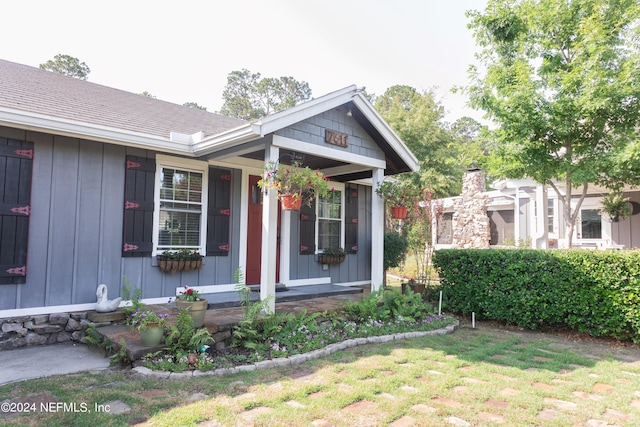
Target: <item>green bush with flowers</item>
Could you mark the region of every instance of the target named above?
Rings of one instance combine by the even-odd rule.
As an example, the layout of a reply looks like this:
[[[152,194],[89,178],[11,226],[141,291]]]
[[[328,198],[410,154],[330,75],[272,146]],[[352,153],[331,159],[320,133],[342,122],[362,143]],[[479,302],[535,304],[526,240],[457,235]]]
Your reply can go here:
[[[128,322],[134,330],[139,330],[139,331],[148,329],[150,327],[165,327],[167,319],[169,315],[165,313],[158,314],[148,309],[143,309],[138,307],[133,313],[129,315]]]
[[[200,292],[189,286],[185,284],[185,290],[179,294],[176,298],[177,301],[191,302],[195,302],[204,300]]]
[[[314,198],[328,194],[331,190],[329,182],[329,178],[320,171],[311,169],[307,166],[303,166],[298,162],[294,162],[290,165],[285,165],[273,161],[266,164],[262,178],[257,184],[263,189],[272,189],[276,190],[279,197],[285,195],[292,195],[296,198],[301,199],[303,203],[309,205]]]

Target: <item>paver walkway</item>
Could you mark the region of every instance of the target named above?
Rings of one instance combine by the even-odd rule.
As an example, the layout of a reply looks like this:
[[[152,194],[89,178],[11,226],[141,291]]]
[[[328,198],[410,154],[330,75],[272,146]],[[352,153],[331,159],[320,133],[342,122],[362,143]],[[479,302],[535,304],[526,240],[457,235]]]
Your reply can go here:
[[[387,425],[398,427],[439,425],[464,426],[507,425],[515,412],[525,411],[530,414],[527,425],[570,425],[594,427],[640,425],[640,351],[604,351],[606,355],[585,354],[593,362],[590,366],[571,363],[556,372],[545,372],[544,367],[553,362],[555,357],[562,359],[564,349],[572,349],[571,344],[556,343],[557,351],[541,347],[535,351],[546,356],[533,357],[531,363],[537,367],[521,369],[530,375],[529,381],[506,374],[512,367],[500,365],[502,361],[518,353],[514,350],[504,350],[505,358],[491,357],[474,363],[453,354],[427,353],[429,357],[423,360],[407,362],[411,348],[399,341],[390,354],[378,355],[353,348],[330,368],[325,364],[305,364],[292,368],[286,376],[265,384],[246,384],[242,381],[233,382],[234,388],[227,396],[206,396],[211,407],[223,407],[236,413],[235,424],[239,426],[276,425],[280,416],[286,412],[286,426],[299,415],[311,413],[319,415],[298,425],[327,426],[368,426]],[[596,361],[617,360],[622,365],[615,377],[609,377],[596,368]],[[565,420],[576,416],[598,404],[598,411],[575,424]],[[350,366],[370,368],[364,378],[354,379],[349,377]],[[358,381],[366,381],[371,392],[361,398],[354,394]],[[214,419],[198,424],[203,427],[224,425]],[[488,372],[485,365],[496,359],[495,372]],[[584,376],[594,380],[585,388]],[[154,398],[163,398],[161,393],[149,393]],[[626,410],[617,409],[622,401]],[[573,390],[568,397],[567,390]],[[144,422],[138,425],[152,425]]]
[[[514,419],[525,421],[515,424],[536,426],[557,425],[597,427],[612,426],[640,426],[640,351],[636,348],[610,348],[605,345],[588,346],[571,340],[558,338],[538,344],[541,334],[531,332],[519,343],[510,347],[500,344],[514,335],[507,331],[497,331],[474,349],[453,350],[445,343],[419,339],[396,341],[390,344],[355,347],[327,358],[251,376],[216,377],[214,381],[224,383],[222,391],[205,393],[193,391],[170,405],[178,410],[206,407],[207,420],[196,424],[202,427],[291,425],[334,426],[478,426],[511,425]],[[139,393],[135,397],[159,403],[177,399],[169,383],[156,382],[154,387]],[[467,327],[446,338],[464,342],[476,333]],[[130,425],[146,426],[163,424],[153,418],[128,420]],[[39,393],[21,399],[54,401],[58,398],[50,393]],[[123,402],[112,401],[120,411],[130,411]],[[226,414],[226,419],[215,418],[217,413]],[[117,388],[118,383],[102,385]],[[473,351],[485,350],[481,355]]]

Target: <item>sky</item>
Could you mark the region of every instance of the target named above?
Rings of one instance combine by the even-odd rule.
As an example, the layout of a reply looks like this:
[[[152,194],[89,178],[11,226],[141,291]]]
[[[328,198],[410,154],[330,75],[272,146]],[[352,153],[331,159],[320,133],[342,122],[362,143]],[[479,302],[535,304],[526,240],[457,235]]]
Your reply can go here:
[[[469,109],[465,95],[451,93],[451,87],[468,85],[467,68],[475,62],[476,46],[465,15],[466,10],[484,10],[487,0],[185,0],[170,2],[166,0],[93,0],[25,0],[2,2],[0,9],[3,19],[0,58],[36,67],[60,53],[76,57],[91,68],[88,81],[136,93],[148,92],[160,99],[176,103],[195,102],[213,113],[223,105],[222,94],[229,72],[246,69],[266,77],[290,76],[309,85],[315,98],[353,84],[366,87],[367,92],[381,96],[392,85],[408,85],[420,90],[433,90],[446,111],[445,121],[452,122],[463,116],[469,116],[484,123],[483,112]]]

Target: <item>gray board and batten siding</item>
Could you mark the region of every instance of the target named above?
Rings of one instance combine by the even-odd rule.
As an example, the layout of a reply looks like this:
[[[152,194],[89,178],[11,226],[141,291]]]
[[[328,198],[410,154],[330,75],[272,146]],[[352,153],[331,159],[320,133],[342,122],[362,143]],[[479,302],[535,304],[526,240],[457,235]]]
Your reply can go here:
[[[372,158],[379,160],[385,160],[385,154],[371,137],[354,118],[346,115],[345,107],[337,109],[329,110],[274,132],[277,135],[322,146],[327,146],[325,139],[325,130],[329,129],[340,133],[348,135],[349,141],[346,148],[332,146],[335,150],[344,150],[347,152]]]
[[[142,287],[144,299],[174,295],[176,287],[186,284],[197,286],[232,282],[233,272],[238,265],[238,245],[233,245],[228,257],[207,257],[203,270],[170,274],[163,274],[155,265],[155,259],[150,257],[134,258],[122,257],[125,160],[128,155],[151,158],[156,155],[152,152],[78,139],[4,127],[0,127],[0,137],[33,142],[34,148],[26,280],[26,284],[8,284],[0,286],[0,309],[11,309],[89,303],[96,301],[96,287],[102,283],[108,284],[109,298],[119,296],[125,275],[135,287]],[[240,211],[240,186],[234,186],[232,210]],[[231,215],[231,234],[239,235],[239,221]],[[240,182],[240,171],[233,171],[233,181]]]
[[[0,137],[33,143],[33,163],[26,277],[24,284],[0,284],[0,310],[91,303],[96,301],[96,287],[103,282],[108,285],[110,299],[120,296],[125,275],[133,286],[142,288],[144,298],[170,297],[175,294],[175,288],[186,285],[201,286],[233,283],[233,273],[239,264],[240,215],[229,216],[229,256],[207,256],[201,271],[162,273],[153,257],[123,257],[123,214],[126,158],[130,156],[151,159],[155,158],[155,152],[0,126]],[[343,264],[330,266],[328,270],[323,270],[315,255],[301,254],[299,250],[300,229],[298,216],[292,214],[290,280],[326,278],[333,283],[355,282],[369,280],[371,268],[371,187],[347,183],[347,190],[359,196],[352,200],[356,221],[350,222],[357,232],[357,250],[351,250]],[[231,169],[231,212],[240,212],[242,171]]]

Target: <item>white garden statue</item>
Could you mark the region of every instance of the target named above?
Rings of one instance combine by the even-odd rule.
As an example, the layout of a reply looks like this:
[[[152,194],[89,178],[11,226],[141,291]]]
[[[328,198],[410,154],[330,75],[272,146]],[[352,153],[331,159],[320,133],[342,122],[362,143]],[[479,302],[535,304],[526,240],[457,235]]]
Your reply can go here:
[[[106,284],[100,284],[97,289],[96,295],[97,297],[97,301],[95,311],[101,313],[114,312],[118,307],[123,298],[119,297],[113,300],[108,300],[108,292]]]

